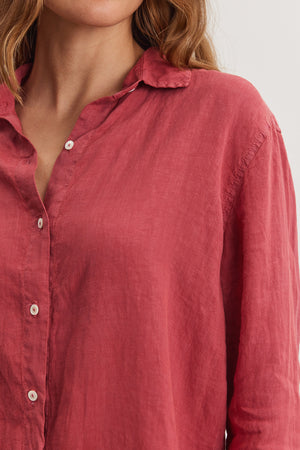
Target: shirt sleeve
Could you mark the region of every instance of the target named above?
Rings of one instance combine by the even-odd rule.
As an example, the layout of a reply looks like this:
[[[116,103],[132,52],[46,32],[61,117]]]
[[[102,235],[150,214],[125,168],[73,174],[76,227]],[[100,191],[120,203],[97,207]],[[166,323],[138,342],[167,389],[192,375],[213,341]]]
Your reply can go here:
[[[221,270],[221,282],[226,324],[227,376],[227,397],[226,448],[230,450],[293,450],[300,449],[300,366],[299,362],[300,340],[300,293],[296,201],[291,171],[281,130],[274,118],[263,141],[240,178],[240,183],[225,226]]]

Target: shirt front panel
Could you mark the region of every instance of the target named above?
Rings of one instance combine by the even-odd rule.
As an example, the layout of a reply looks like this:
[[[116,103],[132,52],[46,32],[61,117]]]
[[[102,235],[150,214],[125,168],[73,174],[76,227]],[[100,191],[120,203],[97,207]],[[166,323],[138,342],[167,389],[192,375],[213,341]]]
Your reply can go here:
[[[98,117],[94,116],[92,128],[84,130],[80,117],[69,137],[75,139],[72,150],[63,149],[56,161],[47,190],[45,205],[41,202],[34,183],[37,155],[29,140],[23,134],[12,111],[9,121],[2,123],[3,140],[14,140],[13,152],[8,155],[4,145],[2,150],[10,169],[11,185],[6,183],[2,198],[10,198],[10,214],[16,224],[9,233],[9,240],[15,242],[17,252],[3,255],[9,264],[5,284],[10,287],[13,261],[19,260],[16,272],[15,301],[19,308],[14,320],[18,329],[19,355],[18,366],[19,382],[22,387],[18,394],[23,413],[24,443],[28,448],[83,448],[148,447],[153,445],[173,448],[177,444],[176,413],[165,414],[173,409],[173,390],[171,380],[181,391],[186,374],[178,370],[179,361],[172,356],[182,344],[178,340],[187,322],[191,322],[188,340],[198,335],[196,329],[213,320],[203,315],[197,316],[200,299],[195,296],[197,283],[216,285],[212,293],[216,314],[212,323],[223,325],[216,271],[211,273],[210,279],[200,278],[201,269],[220,254],[222,225],[215,215],[216,208],[221,218],[222,209],[212,183],[206,187],[206,196],[195,190],[200,162],[193,142],[186,142],[181,131],[185,128],[180,111],[184,105],[184,91],[170,88],[155,92],[152,87],[141,83],[137,89],[119,99],[107,101],[105,110],[98,102]],[[224,349],[211,339],[208,332],[205,346],[210,346],[215,361],[222,361]],[[198,244],[211,248],[204,259],[194,247],[194,240],[199,240],[200,227],[204,230]],[[217,227],[220,237],[217,249],[214,242],[208,245],[209,236]],[[216,395],[225,401],[224,372],[223,366],[223,383],[216,387]],[[182,260],[182,249],[193,258],[198,258],[198,265]],[[34,402],[24,395],[31,390],[38,392],[38,399]],[[143,417],[146,403],[156,410],[155,416],[149,413]],[[38,304],[39,312],[35,317],[29,312],[32,304]],[[209,383],[209,373],[201,381],[202,386]],[[79,424],[85,424],[85,433],[79,433]],[[195,216],[195,212],[205,208],[208,212]],[[97,107],[94,103],[89,111],[94,115]],[[198,339],[197,352],[205,344]],[[157,431],[154,438],[149,430],[154,426]],[[7,221],[2,226],[8,239]],[[208,172],[209,168],[203,158],[203,170]],[[43,228],[38,227],[38,219],[43,218]],[[184,302],[181,289],[185,285]],[[194,351],[187,358],[197,357]],[[224,413],[221,409],[220,414],[224,423]]]

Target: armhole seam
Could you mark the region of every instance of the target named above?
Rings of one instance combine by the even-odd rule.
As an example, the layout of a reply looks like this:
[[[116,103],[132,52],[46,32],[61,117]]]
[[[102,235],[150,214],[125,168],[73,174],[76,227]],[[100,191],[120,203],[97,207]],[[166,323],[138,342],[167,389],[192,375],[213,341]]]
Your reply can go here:
[[[268,127],[267,131],[261,129],[257,131],[251,143],[247,149],[246,152],[241,155],[239,163],[236,169],[232,173],[226,188],[224,192],[223,221],[223,231],[225,232],[226,227],[231,213],[234,205],[235,204],[242,186],[245,173],[250,164],[257,154],[259,150],[263,145],[270,133],[272,125],[272,121],[266,121]]]

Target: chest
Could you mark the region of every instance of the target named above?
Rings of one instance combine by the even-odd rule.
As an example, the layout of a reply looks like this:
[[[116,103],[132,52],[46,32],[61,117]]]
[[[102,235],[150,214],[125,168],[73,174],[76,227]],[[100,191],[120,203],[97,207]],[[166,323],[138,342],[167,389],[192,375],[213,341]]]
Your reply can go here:
[[[59,154],[65,141],[62,136],[60,140],[57,137],[50,142],[46,142],[43,140],[41,140],[39,136],[28,136],[35,147],[37,154],[38,163],[35,172],[35,182],[37,189],[42,201],[44,201],[47,188],[48,184],[50,180],[54,165]]]
[[[17,113],[21,122],[24,135],[30,140],[37,152],[37,166],[34,174],[36,187],[42,201],[44,201],[47,189],[55,163],[66,142],[73,127],[76,119],[71,119],[60,121],[48,117],[34,117],[24,110]]]

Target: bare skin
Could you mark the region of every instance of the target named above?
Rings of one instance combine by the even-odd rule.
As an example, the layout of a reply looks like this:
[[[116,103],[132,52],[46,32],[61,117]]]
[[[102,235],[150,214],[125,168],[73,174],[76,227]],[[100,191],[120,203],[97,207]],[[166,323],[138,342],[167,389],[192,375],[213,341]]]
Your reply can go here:
[[[111,95],[119,91],[127,74],[144,51],[133,38],[131,30],[132,13],[142,4],[142,0],[92,0],[87,4],[85,0],[45,0],[38,31],[35,58],[31,73],[23,86],[25,97],[23,108],[16,102],[16,112],[22,125],[23,132],[33,144],[38,153],[38,163],[35,175],[36,187],[43,202],[55,162],[63,147],[82,109],[89,103],[100,97]]]

